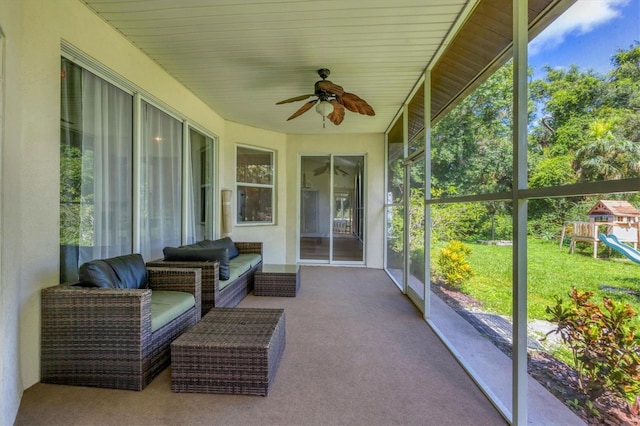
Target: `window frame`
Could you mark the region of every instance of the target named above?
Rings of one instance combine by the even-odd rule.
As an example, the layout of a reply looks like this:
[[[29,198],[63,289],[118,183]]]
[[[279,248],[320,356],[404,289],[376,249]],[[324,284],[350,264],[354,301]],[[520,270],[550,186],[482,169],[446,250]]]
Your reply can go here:
[[[273,149],[243,144],[236,144],[235,153],[235,174],[234,178],[235,196],[235,204],[236,210],[234,216],[234,225],[239,227],[252,226],[269,226],[276,225],[276,201],[277,155],[277,151]],[[271,221],[241,221],[239,215],[238,208],[239,202],[240,187],[271,189]],[[239,181],[237,172],[239,163],[238,159],[239,149],[245,149],[267,153],[269,153],[271,158],[271,184],[264,184]]]
[[[182,127],[182,140],[180,144],[181,154],[180,162],[181,166],[182,191],[180,203],[181,207],[181,223],[179,231],[181,243],[185,244],[190,242],[185,227],[186,217],[193,213],[187,203],[184,186],[188,180],[187,172],[188,168],[184,167],[189,152],[188,129],[192,128],[213,141],[212,152],[212,217],[212,231],[214,236],[220,232],[215,225],[220,201],[215,195],[218,188],[219,164],[218,156],[219,138],[216,134],[197,122],[191,120],[188,116],[172,107],[96,60],[92,58],[76,47],[62,39],[60,46],[60,58],[67,60],[133,97],[133,124],[132,135],[133,139],[132,156],[132,230],[132,242],[126,253],[141,252],[141,196],[140,175],[144,159],[142,154],[141,139],[141,109],[143,101],[181,123]],[[149,256],[148,252],[142,255]]]
[[[183,182],[183,191],[188,192],[188,174],[191,170],[192,165],[186,164],[191,161],[192,149],[191,131],[197,133],[203,136],[206,142],[210,140],[212,144],[205,146],[205,151],[200,159],[210,162],[212,170],[210,171],[211,182],[206,182],[198,186],[202,192],[203,188],[211,196],[211,215],[209,218],[210,223],[204,222],[204,231],[205,235],[210,235],[210,239],[214,239],[217,234],[216,225],[218,218],[218,214],[216,209],[218,202],[216,195],[218,192],[218,138],[213,134],[187,119],[184,122],[185,134],[183,151],[188,154],[183,156],[183,169],[185,173],[185,179]],[[202,212],[195,212],[190,210],[193,206],[189,205],[188,197],[184,197],[183,233],[182,238],[184,243],[190,243],[195,242],[196,237],[190,234],[188,227],[188,216],[196,214],[200,222]],[[206,206],[200,205],[201,209]]]

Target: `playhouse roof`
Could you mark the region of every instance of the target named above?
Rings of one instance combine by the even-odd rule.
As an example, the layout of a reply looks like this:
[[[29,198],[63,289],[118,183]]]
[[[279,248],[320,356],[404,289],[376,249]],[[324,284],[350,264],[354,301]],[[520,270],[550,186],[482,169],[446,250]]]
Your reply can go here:
[[[589,210],[588,215],[612,215],[620,217],[640,217],[640,211],[627,201],[609,200],[600,200]]]

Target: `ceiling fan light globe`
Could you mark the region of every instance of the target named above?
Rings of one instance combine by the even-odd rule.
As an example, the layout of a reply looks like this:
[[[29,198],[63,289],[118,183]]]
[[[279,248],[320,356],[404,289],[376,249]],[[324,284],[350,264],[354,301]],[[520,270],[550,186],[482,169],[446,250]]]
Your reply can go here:
[[[320,101],[316,106],[316,110],[321,116],[326,117],[333,112],[334,108],[332,104],[330,102],[326,101]]]

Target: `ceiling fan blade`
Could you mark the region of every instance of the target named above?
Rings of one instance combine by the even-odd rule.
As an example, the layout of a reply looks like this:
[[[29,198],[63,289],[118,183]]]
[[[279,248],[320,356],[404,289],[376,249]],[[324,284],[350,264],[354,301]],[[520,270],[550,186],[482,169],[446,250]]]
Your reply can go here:
[[[365,101],[358,96],[354,94],[345,92],[343,95],[337,98],[339,102],[343,104],[345,108],[352,112],[356,112],[364,115],[373,116],[375,115],[373,108]]]
[[[335,174],[338,175],[339,173],[343,175],[341,176],[347,176],[350,174],[344,170],[339,166],[335,166]]]
[[[335,100],[329,102],[333,105],[334,109],[327,117],[334,125],[338,125],[342,123],[345,115],[345,109],[343,105]]]
[[[321,91],[327,92],[336,96],[342,96],[343,93],[345,93],[343,88],[340,86],[335,84],[328,80],[322,80],[315,83],[315,88],[316,92]]]
[[[318,176],[324,173],[328,170],[329,166],[329,162],[325,165],[314,169],[314,176]]]
[[[291,98],[277,102],[276,105],[284,104],[287,103],[294,102],[307,99],[312,96],[316,96],[313,94],[305,94],[307,95],[302,95]]]
[[[306,103],[287,119],[287,121],[291,120],[301,115],[306,112],[314,106],[318,101],[318,99],[316,99]]]

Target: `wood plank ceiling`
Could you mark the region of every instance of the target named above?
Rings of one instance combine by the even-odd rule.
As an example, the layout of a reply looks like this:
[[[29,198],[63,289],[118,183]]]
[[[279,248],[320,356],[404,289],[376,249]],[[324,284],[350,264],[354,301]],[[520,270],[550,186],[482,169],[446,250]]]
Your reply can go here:
[[[80,0],[187,87],[226,120],[289,134],[356,133],[381,133],[385,131],[419,79],[468,5],[466,0],[369,0],[356,1],[264,0]],[[434,111],[444,109],[455,94],[459,94],[510,42],[510,5],[511,0],[483,0],[488,6],[468,32],[461,35],[459,44],[450,44],[442,64],[437,83],[442,90],[434,92]],[[376,111],[375,118],[348,112],[342,124],[337,127],[328,121],[323,129],[322,117],[312,110],[291,121],[285,120],[306,101],[275,106],[275,102],[295,96],[313,93],[313,85],[319,78],[316,72],[320,68],[330,68],[330,80],[365,99]],[[536,17],[553,0],[532,0]]]

